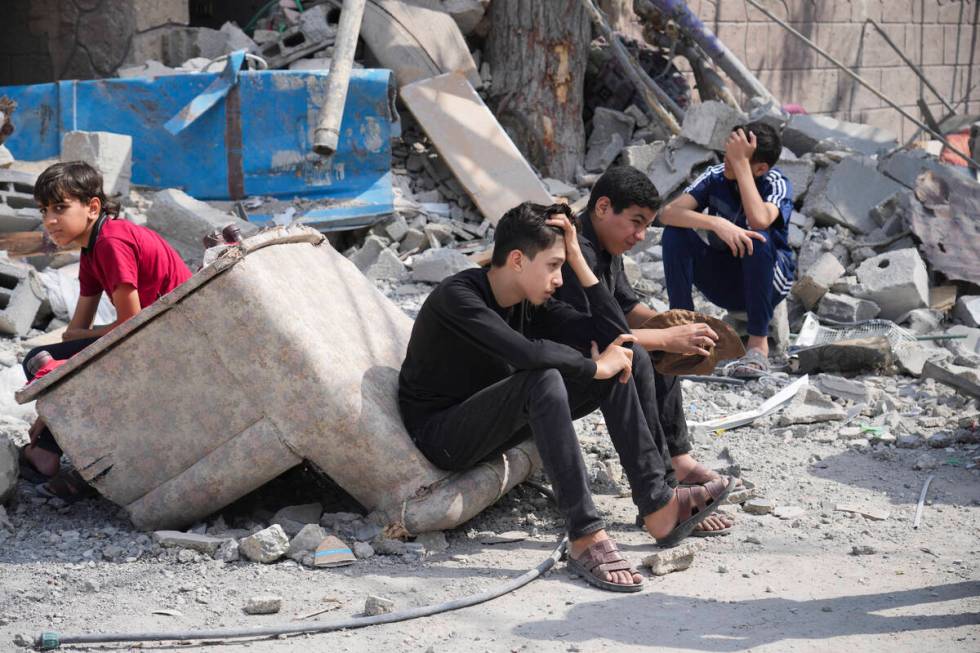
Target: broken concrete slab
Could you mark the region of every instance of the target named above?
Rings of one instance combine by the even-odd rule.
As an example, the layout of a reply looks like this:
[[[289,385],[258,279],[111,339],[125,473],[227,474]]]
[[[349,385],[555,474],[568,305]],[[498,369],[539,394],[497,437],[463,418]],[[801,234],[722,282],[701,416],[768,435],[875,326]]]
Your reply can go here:
[[[790,149],[798,156],[814,151],[824,151],[851,150],[868,155],[875,155],[879,150],[896,148],[898,144],[896,136],[887,130],[868,125],[848,122],[835,119],[828,116],[794,115],[783,129],[782,138],[783,144]]]
[[[365,271],[365,275],[370,279],[374,281],[400,281],[405,279],[409,276],[409,272],[406,266],[395,252],[388,248],[386,248],[381,251],[373,264]]]
[[[934,269],[941,272],[950,280],[966,281],[980,286],[980,258],[977,254],[976,244],[980,239],[980,183],[965,176],[945,169],[942,174],[929,170],[918,177],[915,191],[916,197],[926,210],[912,213],[909,218],[909,227],[922,243],[922,250]]]
[[[447,277],[462,270],[479,267],[464,255],[452,249],[443,248],[439,249],[431,249],[413,257],[411,265],[412,269],[411,276],[412,280],[419,282],[438,283]]]
[[[746,115],[739,111],[720,101],[712,100],[689,106],[685,112],[682,125],[681,136],[694,143],[716,151],[724,151],[725,143],[733,128],[740,125],[744,125],[747,121]]]
[[[16,265],[0,258],[0,318],[0,333],[18,336],[24,336],[29,332],[47,295],[42,281],[33,268]]]
[[[770,499],[759,497],[761,498],[756,498],[750,499],[742,504],[742,508],[746,513],[756,515],[765,515],[771,513],[775,508],[775,503]]]
[[[679,188],[686,183],[695,167],[704,163],[713,163],[717,160],[713,151],[696,144],[688,142],[682,139],[672,139],[669,143],[655,142],[650,147],[658,150],[654,155],[652,161],[646,171],[657,190],[661,198],[666,198]]]
[[[809,386],[805,391],[801,392],[794,399],[781,413],[778,422],[778,426],[788,426],[796,424],[810,424],[845,419],[848,412],[841,406],[835,403],[817,389]]]
[[[325,529],[318,524],[308,523],[302,527],[298,533],[290,540],[288,548],[286,552],[286,557],[296,561],[301,561],[305,556],[310,554],[315,551],[321,542],[326,538],[328,534]]]
[[[816,219],[817,224],[826,225],[840,224],[861,234],[871,233],[879,226],[872,217],[871,210],[904,188],[877,171],[872,160],[858,155],[843,159],[840,163],[820,169],[816,174],[803,206],[803,213]]]
[[[153,538],[160,547],[171,548],[190,549],[211,556],[229,539],[188,532],[184,532],[169,530],[162,530],[153,532]]]
[[[816,312],[819,317],[839,322],[856,322],[875,318],[880,312],[880,307],[875,303],[869,300],[856,298],[849,295],[828,292],[820,300]]]
[[[791,187],[791,198],[795,204],[807,194],[816,173],[816,167],[814,161],[810,159],[781,159],[775,166],[776,170],[780,171],[789,179]]]
[[[287,535],[294,536],[301,531],[304,526],[311,524],[318,524],[322,513],[322,504],[314,503],[296,505],[284,507],[276,512],[270,520],[270,525],[276,524],[280,525]]]
[[[812,309],[828,291],[832,284],[838,280],[846,271],[844,267],[836,257],[830,252],[825,252],[817,261],[804,271],[791,288],[792,294],[799,299],[807,310]]]
[[[902,150],[894,152],[888,156],[880,159],[878,165],[878,170],[890,178],[910,189],[915,189],[918,176],[926,170],[932,170],[945,174],[944,165],[937,158],[922,150]]]
[[[604,171],[615,159],[626,145],[630,142],[635,125],[634,119],[627,114],[600,106],[595,111],[592,120],[592,129],[587,144],[587,152],[584,164],[586,170],[594,172]]]
[[[929,303],[928,271],[916,248],[908,248],[882,254],[866,260],[857,268],[856,273],[859,282],[865,289],[866,297],[880,306],[880,317],[884,319],[895,320],[913,309],[927,307]]]
[[[925,364],[932,356],[930,352],[923,347],[913,342],[903,342],[897,344],[893,347],[896,363],[899,369],[913,376],[917,377],[921,376]]]
[[[952,387],[962,393],[980,399],[980,372],[974,368],[960,366],[949,363],[938,363],[929,361],[924,364],[921,377],[925,379],[934,379],[939,382]]]
[[[954,317],[964,325],[971,327],[980,327],[980,295],[966,295],[960,297],[956,303],[953,312]]]
[[[524,201],[529,201],[547,205],[553,202],[552,197],[502,127],[464,76],[458,73],[450,73],[404,86],[401,90],[401,97],[432,141],[454,175],[487,220],[494,226],[505,212]]]
[[[653,576],[663,576],[673,572],[683,571],[689,568],[693,562],[696,553],[704,548],[703,542],[687,541],[676,547],[658,551],[643,558],[641,565],[649,567]]]
[[[870,402],[870,394],[869,389],[863,381],[855,381],[834,375],[821,373],[811,378],[811,384],[823,394],[843,400],[851,401],[857,404]]]
[[[178,189],[166,189],[153,194],[153,203],[147,214],[147,226],[161,235],[175,248],[182,259],[190,264],[193,269],[200,265],[204,251],[203,238],[216,229],[221,229],[230,224],[236,225],[244,237],[256,232],[255,225],[219,210],[204,202],[199,201]]]
[[[101,131],[90,132],[82,131],[68,131],[62,136],[61,161],[83,161],[91,165],[102,174],[104,192],[109,196],[128,195],[132,173],[132,136]]]
[[[888,370],[894,363],[894,355],[889,341],[884,336],[840,341],[835,343],[807,348],[799,351],[795,363],[798,372],[805,374],[820,372],[851,374]]]
[[[19,452],[17,447],[9,436],[5,434],[0,434],[0,505],[5,504],[14,494],[19,476]]]
[[[274,39],[258,46],[259,54],[267,61],[269,68],[283,68],[292,62],[334,44],[336,37],[337,25],[328,21],[329,9],[326,5],[317,5],[303,12],[298,23],[285,29]]]

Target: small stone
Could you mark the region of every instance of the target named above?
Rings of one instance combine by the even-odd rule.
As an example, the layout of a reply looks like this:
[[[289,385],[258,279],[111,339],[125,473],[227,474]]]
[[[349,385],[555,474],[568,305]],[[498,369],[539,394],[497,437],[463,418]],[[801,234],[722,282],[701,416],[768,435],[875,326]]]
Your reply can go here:
[[[912,469],[924,471],[930,471],[940,467],[940,462],[932,456],[928,454],[921,454],[915,461]]]
[[[745,543],[758,545],[762,546],[762,541],[757,537],[752,535],[748,535],[744,540]]]
[[[727,566],[723,565],[719,565],[717,568],[717,572],[721,574],[725,574],[729,572],[729,570]]]
[[[662,576],[673,572],[686,570],[691,566],[695,553],[703,548],[702,542],[686,542],[676,547],[658,551],[644,558],[641,564],[650,567],[652,574],[656,576]]]
[[[280,525],[276,524],[239,541],[240,554],[253,561],[264,563],[271,563],[282,557],[289,548],[289,540],[285,533]]]
[[[918,448],[924,445],[924,439],[919,434],[911,434],[907,435],[901,435],[897,437],[896,443],[896,447],[905,449]]]
[[[212,555],[226,542],[226,538],[218,538],[200,534],[175,531],[155,531],[152,536],[159,546],[166,548],[176,548],[191,549],[207,555]]]
[[[298,561],[302,559],[305,555],[315,550],[319,545],[327,536],[326,531],[319,524],[307,523],[290,542],[286,555],[291,559]]]
[[[178,553],[177,560],[181,563],[192,563],[198,561],[201,557],[199,553],[193,550],[189,549],[181,549]]]
[[[436,531],[435,532],[423,533],[416,538],[416,543],[424,546],[425,550],[429,552],[442,552],[448,550],[449,544],[443,531]]]
[[[746,501],[742,506],[744,511],[750,514],[759,515],[764,515],[773,512],[775,505],[773,501],[765,498],[757,498]]]
[[[370,596],[365,600],[364,614],[367,616],[376,616],[393,612],[395,604],[393,600],[377,596]]]
[[[853,449],[860,451],[864,451],[870,448],[870,441],[866,438],[857,438],[852,440],[848,444],[848,446]]]
[[[239,545],[237,541],[233,539],[229,539],[222,544],[215,553],[214,558],[219,561],[230,562],[238,561],[240,558],[239,549]]]
[[[369,559],[375,555],[375,550],[369,543],[356,541],[353,546],[353,554],[359,559]]]
[[[81,584],[80,588],[82,592],[89,593],[96,593],[101,590],[101,586],[97,582],[92,580],[86,579]]]
[[[853,545],[850,554],[854,556],[867,555],[872,555],[876,553],[876,549],[870,545]]]
[[[383,539],[375,540],[372,546],[375,552],[380,555],[402,555],[407,551],[406,543],[399,540],[382,538]]]
[[[250,597],[247,601],[243,609],[246,614],[254,615],[269,614],[274,614],[280,611],[282,604],[282,598],[274,595],[261,595]]]

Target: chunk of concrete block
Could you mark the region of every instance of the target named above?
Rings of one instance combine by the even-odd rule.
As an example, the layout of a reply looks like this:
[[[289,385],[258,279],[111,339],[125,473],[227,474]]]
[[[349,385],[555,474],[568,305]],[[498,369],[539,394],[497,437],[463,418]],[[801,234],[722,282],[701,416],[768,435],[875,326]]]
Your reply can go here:
[[[682,139],[673,139],[669,144],[653,143],[650,147],[659,146],[659,151],[654,157],[646,172],[662,198],[666,198],[681,186],[686,183],[695,167],[706,162],[713,163],[717,160],[714,152],[697,144],[687,142]]]
[[[15,491],[19,475],[18,449],[12,440],[5,434],[0,434],[0,505],[6,503],[13,495]]]
[[[776,170],[780,171],[789,179],[791,187],[791,199],[795,203],[805,196],[814,178],[816,170],[815,163],[809,159],[781,159],[775,166]]]
[[[880,307],[871,301],[854,297],[847,295],[828,292],[820,300],[816,312],[819,317],[839,322],[856,322],[876,318],[880,312]]]
[[[269,527],[239,541],[239,548],[240,554],[253,561],[267,564],[274,562],[283,556],[289,548],[289,540],[286,534],[278,524]]]
[[[238,227],[243,237],[252,234],[257,230],[254,224],[247,222],[215,208],[208,204],[197,200],[178,189],[165,189],[154,194],[152,205],[147,213],[147,226],[162,235],[177,251],[181,258],[190,264],[192,268],[200,264],[204,253],[203,237],[213,231],[234,223]]]
[[[874,301],[881,309],[879,317],[890,320],[895,320],[909,311],[928,306],[929,298],[928,275],[925,265],[916,249],[910,248],[881,254],[866,260],[857,268],[856,273],[860,284],[864,287],[867,299]]]
[[[380,252],[376,261],[367,269],[365,273],[368,278],[374,281],[400,281],[406,279],[409,275],[408,269],[395,252],[388,248]]]
[[[812,378],[811,382],[816,389],[826,395],[840,399],[851,401],[857,404],[870,402],[870,392],[865,382],[853,380],[830,374],[819,374]]]
[[[0,261],[0,333],[10,335],[27,335],[46,297],[43,283],[33,268],[19,266],[8,262]]]
[[[167,530],[153,532],[153,538],[159,546],[166,548],[190,549],[211,556],[229,539],[194,533]]]
[[[725,150],[725,143],[734,127],[745,124],[747,120],[745,114],[720,101],[712,100],[688,107],[685,113],[683,121],[681,135],[690,141],[712,150],[721,151]]]
[[[14,170],[8,170],[2,169],[0,173],[0,232],[31,231],[40,225],[41,220],[33,194],[33,188],[37,175]]]
[[[919,335],[923,335],[931,333],[939,329],[943,319],[943,312],[928,308],[911,310],[901,321],[902,324],[907,324],[907,329],[913,333]]]
[[[458,26],[461,32],[464,36],[470,34],[477,26],[483,18],[489,3],[478,0],[442,0],[442,9],[451,16]]]
[[[883,337],[871,337],[844,341],[803,349],[798,352],[797,371],[802,374],[818,372],[840,373],[847,374],[887,370],[894,362],[894,355],[889,341]]]
[[[584,164],[585,170],[597,172],[602,171],[612,163],[622,150],[631,140],[635,122],[633,118],[627,114],[599,106],[592,117],[592,131],[587,142],[587,152]]]
[[[621,164],[631,166],[647,174],[655,159],[662,151],[665,146],[664,142],[657,141],[652,143],[639,145],[632,145],[623,149],[621,153]]]
[[[809,424],[844,419],[848,413],[843,407],[835,403],[818,390],[814,388],[808,388],[799,395],[786,407],[780,415],[778,422],[779,426],[787,426],[797,424]]]
[[[812,151],[852,150],[869,155],[876,154],[879,150],[897,147],[898,143],[895,135],[887,130],[867,125],[842,121],[827,116],[793,115],[784,129],[782,135],[783,144],[799,156]]]
[[[388,247],[388,243],[386,239],[375,235],[370,235],[365,239],[364,244],[349,258],[361,272],[366,272],[378,259],[382,251]]]
[[[804,273],[792,286],[791,291],[803,304],[807,310],[812,309],[823,296],[827,293],[829,289],[846,271],[844,267],[832,253],[826,252],[812,265]]]
[[[960,297],[956,303],[953,312],[954,317],[963,324],[970,327],[980,327],[980,295],[966,295]]]
[[[879,173],[870,159],[855,156],[846,158],[839,163],[820,170],[816,175],[804,202],[803,213],[816,219],[817,224],[826,225],[841,224],[863,235],[874,231],[878,226],[871,214],[872,209],[905,188]]]
[[[251,615],[261,615],[278,613],[281,609],[282,603],[282,597],[274,595],[259,595],[250,597],[243,608],[244,613]]]
[[[923,367],[921,378],[931,378],[939,382],[952,387],[963,394],[980,399],[980,372],[974,368],[956,365],[949,363],[938,363],[927,361]]]
[[[661,576],[671,573],[688,569],[693,562],[696,553],[703,548],[703,543],[699,542],[688,541],[676,547],[657,551],[643,558],[641,565],[650,567],[652,575]]]
[[[132,160],[132,136],[101,131],[90,132],[82,131],[68,131],[63,136],[61,146],[61,161],[83,161],[95,167],[103,176],[103,189],[107,196],[127,195],[130,187]]]
[[[926,170],[932,170],[940,174],[946,174],[945,165],[931,155],[922,150],[901,150],[881,159],[878,164],[878,171],[910,189],[915,189],[918,176]]]
[[[464,255],[452,249],[441,248],[428,250],[420,255],[413,257],[411,277],[413,281],[435,283],[439,283],[447,277],[466,269],[480,267]]]

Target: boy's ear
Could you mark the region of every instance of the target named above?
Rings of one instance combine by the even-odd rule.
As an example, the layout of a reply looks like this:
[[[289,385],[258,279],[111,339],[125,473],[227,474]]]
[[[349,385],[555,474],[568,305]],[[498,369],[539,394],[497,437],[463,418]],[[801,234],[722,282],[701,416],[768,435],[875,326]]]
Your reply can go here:
[[[89,201],[87,205],[88,210],[90,215],[94,215],[96,218],[100,215],[102,207],[101,204],[101,200],[97,197],[92,197]]]
[[[523,267],[524,261],[524,254],[518,249],[512,249],[507,256],[507,264],[516,271],[520,271]]]
[[[601,216],[605,216],[610,209],[611,205],[611,200],[606,196],[601,196],[596,202],[594,209],[594,213],[596,217]]]
[[[752,171],[754,177],[759,177],[764,175],[769,172],[770,168],[769,164],[762,162],[752,164]]]

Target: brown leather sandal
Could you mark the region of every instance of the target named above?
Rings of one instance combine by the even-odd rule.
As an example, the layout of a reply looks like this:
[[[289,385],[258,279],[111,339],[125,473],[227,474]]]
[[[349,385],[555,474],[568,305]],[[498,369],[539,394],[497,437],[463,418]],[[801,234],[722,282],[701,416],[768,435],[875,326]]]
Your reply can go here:
[[[621,556],[616,543],[611,539],[605,539],[591,545],[576,559],[569,556],[567,564],[570,570],[580,576],[587,582],[601,589],[617,592],[636,592],[642,589],[642,582],[625,584],[615,583],[608,580],[611,576],[611,572],[620,571],[626,571],[633,575],[637,573],[631,564]]]
[[[674,490],[679,504],[680,521],[670,533],[663,538],[657,540],[658,545],[665,548],[676,546],[693,532],[696,527],[721,506],[722,502],[734,488],[737,481],[731,477],[726,483],[719,479],[702,485],[686,487],[681,485]]]

